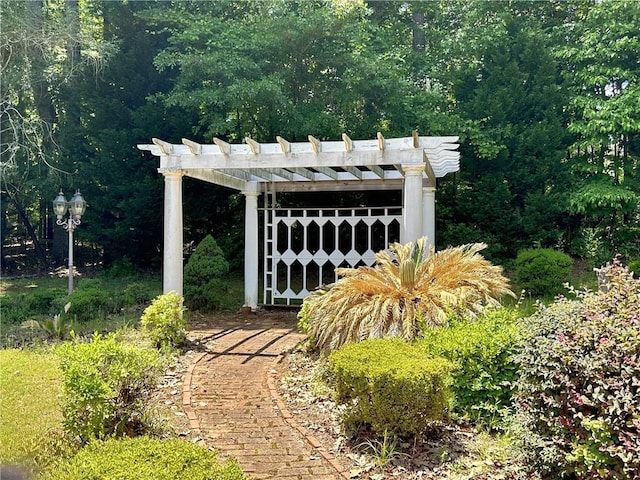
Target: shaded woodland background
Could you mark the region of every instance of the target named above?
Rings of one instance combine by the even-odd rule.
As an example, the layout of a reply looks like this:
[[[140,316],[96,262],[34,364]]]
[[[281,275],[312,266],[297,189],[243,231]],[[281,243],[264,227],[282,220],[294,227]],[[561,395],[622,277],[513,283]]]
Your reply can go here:
[[[640,256],[640,36],[640,3],[633,1],[388,1],[328,0],[200,1],[3,0],[0,5],[0,141],[2,269],[9,273],[65,265],[67,233],[55,224],[50,204],[61,187],[69,197],[79,187],[90,205],[77,232],[77,262],[113,268],[160,268],[161,259],[163,182],[155,161],[135,148],[155,137],[178,143],[182,137],[209,144],[215,135],[233,144],[249,136],[260,142],[273,142],[277,134],[291,141],[304,141],[309,133],[321,139],[337,140],[344,131],[353,139],[374,138],[378,130],[386,137],[409,136],[414,129],[425,135],[459,135],[461,139],[461,172],[439,180],[437,195],[438,247],[478,241],[488,242],[487,257],[508,266],[520,249],[536,246],[557,248],[596,266],[620,253],[629,260]],[[184,179],[185,241],[197,243],[211,232],[234,267],[241,266],[243,202],[235,192],[191,179]],[[348,206],[366,201],[363,195],[351,194],[339,200]],[[286,201],[305,202],[301,196]]]

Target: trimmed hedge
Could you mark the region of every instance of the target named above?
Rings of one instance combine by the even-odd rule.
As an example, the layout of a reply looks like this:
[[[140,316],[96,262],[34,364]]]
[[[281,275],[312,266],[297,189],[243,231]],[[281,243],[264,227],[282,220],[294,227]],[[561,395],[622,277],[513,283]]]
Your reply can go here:
[[[97,479],[138,480],[249,480],[234,459],[220,461],[216,453],[198,445],[175,439],[166,440],[152,439],[148,437],[137,438],[118,440],[112,439],[105,442],[93,442],[81,450],[68,461],[60,463],[42,475],[41,480],[93,480]]]
[[[350,429],[365,425],[378,434],[418,435],[426,431],[433,423],[443,418],[449,401],[450,392],[448,387],[452,365],[448,360],[441,358],[430,358],[421,348],[396,338],[372,339],[346,345],[329,355],[329,369],[334,379],[338,402],[347,405],[344,420],[346,429]]]
[[[454,365],[452,388],[453,395],[452,410],[463,418],[472,420],[491,428],[500,427],[500,421],[512,406],[513,383],[518,377],[518,365],[512,360],[518,338],[517,310],[502,308],[497,310],[490,310],[477,319],[454,321],[451,326],[424,331],[424,338],[418,343],[431,356],[441,356],[451,361]]]
[[[607,292],[575,292],[577,300],[561,298],[548,307],[540,305],[538,311],[525,322],[519,354],[515,357],[520,365],[517,401],[519,420],[522,426],[521,444],[529,469],[545,478],[563,478],[619,480],[636,478],[640,469],[640,331],[640,280],[633,279],[628,270],[615,261],[613,265],[605,267],[609,283]]]

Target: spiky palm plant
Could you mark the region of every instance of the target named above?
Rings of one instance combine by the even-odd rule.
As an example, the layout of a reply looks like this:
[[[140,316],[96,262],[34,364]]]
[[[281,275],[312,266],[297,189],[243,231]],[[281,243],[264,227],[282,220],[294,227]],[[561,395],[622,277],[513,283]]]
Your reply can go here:
[[[309,334],[317,347],[326,352],[336,349],[348,342],[387,336],[398,336],[407,340],[413,340],[418,332],[419,322],[427,328],[446,324],[448,312],[454,309],[463,313],[475,313],[489,305],[497,305],[502,294],[513,295],[501,267],[493,265],[478,253],[487,246],[479,243],[450,248],[438,252],[426,250],[426,238],[422,237],[414,244],[410,242],[406,244],[393,243],[388,250],[376,253],[376,263],[374,267],[347,268],[337,268],[338,281],[311,294],[304,302],[308,303],[309,321]]]

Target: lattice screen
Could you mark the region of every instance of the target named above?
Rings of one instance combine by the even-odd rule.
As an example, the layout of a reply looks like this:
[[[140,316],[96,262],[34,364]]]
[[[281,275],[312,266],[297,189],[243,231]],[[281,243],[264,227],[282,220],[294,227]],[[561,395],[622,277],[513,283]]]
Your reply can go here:
[[[387,248],[390,243],[399,240],[402,221],[402,207],[380,207],[375,208],[284,209],[265,209],[264,278],[264,304],[269,305],[281,304],[286,305],[298,304],[319,285],[335,282],[335,267],[354,267],[374,264],[375,252]]]

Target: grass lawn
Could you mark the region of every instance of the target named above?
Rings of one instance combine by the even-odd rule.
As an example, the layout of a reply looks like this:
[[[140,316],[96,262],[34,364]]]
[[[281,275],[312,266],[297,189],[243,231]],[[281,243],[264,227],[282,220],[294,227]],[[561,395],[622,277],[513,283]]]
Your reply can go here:
[[[60,405],[62,388],[57,356],[48,350],[25,350],[8,349],[0,351],[0,463],[30,464],[39,447],[45,444],[53,430],[60,430],[62,426],[62,415]]]

